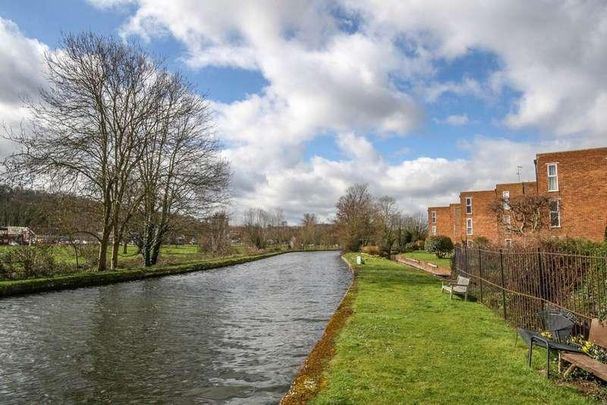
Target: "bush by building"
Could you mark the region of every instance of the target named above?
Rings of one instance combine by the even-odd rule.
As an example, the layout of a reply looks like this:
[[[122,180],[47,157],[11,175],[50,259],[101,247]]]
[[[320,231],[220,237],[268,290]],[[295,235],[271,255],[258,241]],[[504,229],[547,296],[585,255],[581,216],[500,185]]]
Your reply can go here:
[[[436,236],[432,236],[427,238],[425,244],[425,250],[431,253],[435,253],[438,258],[444,258],[453,253],[454,245],[451,239],[447,236],[441,235]]]

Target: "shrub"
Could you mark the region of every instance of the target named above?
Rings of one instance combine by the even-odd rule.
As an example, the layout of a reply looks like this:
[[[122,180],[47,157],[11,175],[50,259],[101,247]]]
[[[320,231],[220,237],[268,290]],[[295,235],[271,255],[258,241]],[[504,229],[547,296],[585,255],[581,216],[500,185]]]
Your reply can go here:
[[[403,250],[403,254],[405,252],[409,252],[417,250],[417,247],[415,242],[408,242],[410,243],[406,243]]]
[[[58,270],[51,250],[51,248],[44,246],[19,246],[11,249],[0,257],[2,272],[1,276],[8,279],[19,278],[44,277],[51,275]]]
[[[426,239],[425,244],[425,250],[431,253],[435,253],[438,258],[443,258],[452,253],[454,248],[452,240],[446,236],[440,235],[438,236],[433,236]]]
[[[380,254],[380,250],[378,246],[372,245],[369,245],[361,247],[361,252],[366,253],[370,255],[379,256]]]
[[[483,249],[487,248],[491,246],[491,243],[489,239],[485,237],[481,236],[479,236],[473,239],[474,245],[475,247]]]
[[[425,241],[423,240],[416,240],[418,241],[414,241],[407,243],[404,247],[403,252],[409,252],[413,251],[422,250],[425,248]]]
[[[78,247],[79,250],[79,254],[83,260],[87,264],[82,267],[88,267],[92,268],[97,266],[99,259],[99,245],[82,245]]]

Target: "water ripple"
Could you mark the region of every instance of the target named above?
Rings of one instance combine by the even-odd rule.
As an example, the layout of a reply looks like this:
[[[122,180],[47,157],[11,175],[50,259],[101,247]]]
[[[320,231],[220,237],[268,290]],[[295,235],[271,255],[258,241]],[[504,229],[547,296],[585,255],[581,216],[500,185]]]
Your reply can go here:
[[[276,403],[286,391],[302,360],[318,339],[349,284],[351,276],[335,252],[289,254],[223,269],[99,287],[26,296],[0,300],[0,403],[74,403],[78,402],[125,403]]]

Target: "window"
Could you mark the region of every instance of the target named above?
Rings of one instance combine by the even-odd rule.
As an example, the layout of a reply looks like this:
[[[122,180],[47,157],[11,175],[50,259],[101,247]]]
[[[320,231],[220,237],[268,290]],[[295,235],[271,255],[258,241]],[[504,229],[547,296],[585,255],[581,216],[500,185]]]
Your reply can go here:
[[[472,218],[468,218],[467,220],[466,218],[466,234],[469,236],[473,235],[473,222]]]
[[[432,211],[431,214],[431,219],[433,224],[435,224],[437,221],[437,216],[436,211]]]
[[[502,193],[503,207],[505,210],[509,210],[510,209],[509,202],[510,196],[509,191],[503,191]]]
[[[557,228],[561,226],[560,209],[560,201],[558,200],[552,200],[550,203],[550,224],[551,228]]]
[[[466,214],[472,214],[472,197],[466,197]]]
[[[436,236],[437,234],[437,228],[436,226],[432,226],[432,235]]]
[[[558,175],[557,164],[555,163],[551,163],[547,165],[548,177],[548,191],[550,192],[554,192],[559,190],[558,179]]]
[[[512,246],[512,240],[510,239],[505,239],[505,247],[507,248],[511,248]]]
[[[504,215],[503,218],[503,224],[506,225],[510,225],[511,223],[511,216],[509,215]]]

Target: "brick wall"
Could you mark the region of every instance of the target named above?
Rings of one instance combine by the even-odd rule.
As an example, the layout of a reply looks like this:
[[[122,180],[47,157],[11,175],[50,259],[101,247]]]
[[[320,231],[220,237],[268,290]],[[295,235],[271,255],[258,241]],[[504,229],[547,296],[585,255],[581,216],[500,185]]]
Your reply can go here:
[[[450,236],[453,242],[457,243],[462,241],[461,236],[461,204],[450,204],[449,209],[450,207],[451,213]]]
[[[537,194],[537,182],[520,182],[518,183],[511,183],[497,184],[495,188],[495,197],[498,201],[503,199],[505,197],[504,192],[508,193],[510,198],[516,198],[524,195],[528,196]],[[498,220],[498,228],[497,239],[491,241],[498,245],[506,246],[509,240],[512,243],[520,243],[520,236],[508,230],[508,227]]]
[[[607,148],[551,153],[538,154],[536,161],[537,187],[540,194],[547,195],[559,201],[560,205],[561,225],[557,228],[551,228],[549,232],[550,236],[567,237],[582,237],[602,242],[607,224]],[[548,164],[555,164],[558,183],[558,191],[548,191]]]
[[[497,217],[492,207],[496,199],[495,190],[487,190],[485,191],[468,191],[460,193],[461,219],[461,223],[460,236],[461,240],[473,240],[478,237],[485,237],[492,241],[498,241],[498,234]],[[472,235],[467,235],[467,220],[472,218]],[[472,212],[468,213],[467,198],[471,198],[472,206]]]
[[[453,221],[450,207],[432,207],[428,208],[428,228],[429,236],[434,236],[433,227],[436,227],[436,231],[435,235],[443,235],[448,236],[452,239],[453,231],[452,233],[453,225]],[[436,221],[434,223],[432,213],[436,213],[435,214]]]

